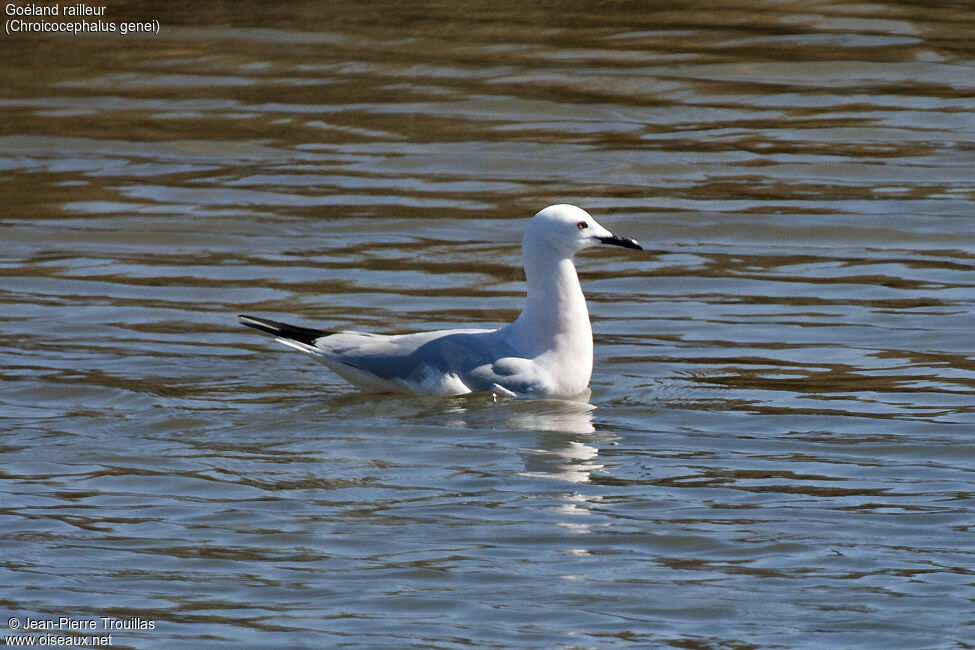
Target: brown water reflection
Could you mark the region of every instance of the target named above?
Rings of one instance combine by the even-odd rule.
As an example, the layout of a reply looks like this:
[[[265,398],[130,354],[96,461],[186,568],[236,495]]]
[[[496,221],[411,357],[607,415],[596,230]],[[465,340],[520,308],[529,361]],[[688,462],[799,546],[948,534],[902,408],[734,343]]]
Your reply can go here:
[[[140,646],[190,640],[194,646],[399,646],[962,647],[971,643],[973,361],[975,105],[975,14],[967,3],[840,2],[562,3],[540,7],[492,3],[113,3],[111,19],[159,19],[159,37],[5,35],[0,43],[0,329],[9,343],[0,352],[1,605],[12,617],[151,617],[155,631],[121,634],[115,643]],[[574,202],[654,249],[647,257],[582,255],[578,261],[597,334],[591,404],[495,402],[482,396],[443,400],[362,397],[315,364],[237,326],[235,313],[385,332],[504,322],[517,315],[523,290],[518,245],[526,217],[553,202]]]

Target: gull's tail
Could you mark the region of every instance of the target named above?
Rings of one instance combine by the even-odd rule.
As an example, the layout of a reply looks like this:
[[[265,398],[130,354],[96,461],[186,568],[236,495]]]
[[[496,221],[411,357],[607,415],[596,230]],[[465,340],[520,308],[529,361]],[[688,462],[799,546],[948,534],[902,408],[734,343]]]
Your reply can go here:
[[[276,321],[244,315],[238,315],[239,323],[275,336],[281,342],[306,352],[319,353],[315,348],[315,343],[321,338],[333,333],[312,328],[296,326]]]

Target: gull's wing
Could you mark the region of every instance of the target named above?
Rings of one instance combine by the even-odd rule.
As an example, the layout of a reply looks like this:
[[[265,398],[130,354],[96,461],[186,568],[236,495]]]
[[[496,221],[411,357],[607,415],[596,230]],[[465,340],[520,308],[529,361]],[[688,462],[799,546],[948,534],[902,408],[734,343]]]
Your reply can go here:
[[[519,395],[533,392],[535,383],[528,360],[520,358],[499,330],[445,330],[403,335],[383,335],[353,332],[328,332],[247,316],[240,316],[241,323],[273,335],[282,343],[316,356],[332,370],[351,383],[365,390],[375,392],[411,392],[421,394],[461,394],[477,391],[493,391],[509,395]]]
[[[507,348],[499,349],[500,340],[494,330],[443,330],[423,333],[390,336],[349,332],[341,332],[316,340],[315,347],[325,363],[339,374],[356,383],[334,364],[366,373],[396,386],[399,390],[421,394],[459,394],[492,389],[472,371],[494,362],[499,353],[507,352]]]

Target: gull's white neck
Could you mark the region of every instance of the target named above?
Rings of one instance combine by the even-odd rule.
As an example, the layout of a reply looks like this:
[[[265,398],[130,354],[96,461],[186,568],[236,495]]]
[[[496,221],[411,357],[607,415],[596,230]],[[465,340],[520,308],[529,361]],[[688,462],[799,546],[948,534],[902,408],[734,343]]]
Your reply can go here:
[[[557,356],[560,364],[569,363],[577,374],[584,373],[587,384],[592,366],[592,332],[586,303],[572,259],[556,251],[548,243],[534,244],[527,241],[522,244],[527,286],[527,298],[525,308],[514,324],[520,340],[527,344],[526,354],[536,357],[547,353]]]

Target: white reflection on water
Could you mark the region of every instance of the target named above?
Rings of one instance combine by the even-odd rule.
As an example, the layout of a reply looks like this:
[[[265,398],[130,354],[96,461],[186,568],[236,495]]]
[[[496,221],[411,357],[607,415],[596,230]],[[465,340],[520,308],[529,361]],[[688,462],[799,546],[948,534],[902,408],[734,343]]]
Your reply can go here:
[[[562,400],[545,400],[529,403],[510,404],[508,421],[510,428],[539,432],[537,448],[519,452],[525,464],[525,476],[545,477],[576,483],[588,481],[592,472],[602,469],[603,465],[597,461],[598,449],[593,442],[607,443],[612,439],[606,435],[593,436],[596,430],[591,419],[596,407],[589,402],[590,390],[576,401]]]
[[[598,431],[593,423],[593,414],[597,407],[589,402],[591,390],[574,398],[563,400],[520,400],[494,397],[484,393],[456,397],[414,396],[377,396],[369,398],[355,394],[335,401],[357,409],[368,409],[383,418],[434,423],[465,430],[487,430],[499,432],[522,432],[535,438],[535,446],[517,450],[524,463],[523,476],[554,479],[576,483],[588,481],[592,473],[604,468],[598,460],[598,444],[612,444],[616,436]]]
[[[540,449],[521,451],[520,454],[525,463],[525,476],[545,477],[578,483],[589,481],[592,472],[601,470],[604,466],[597,461],[598,448],[576,440],[552,437],[540,439]]]

